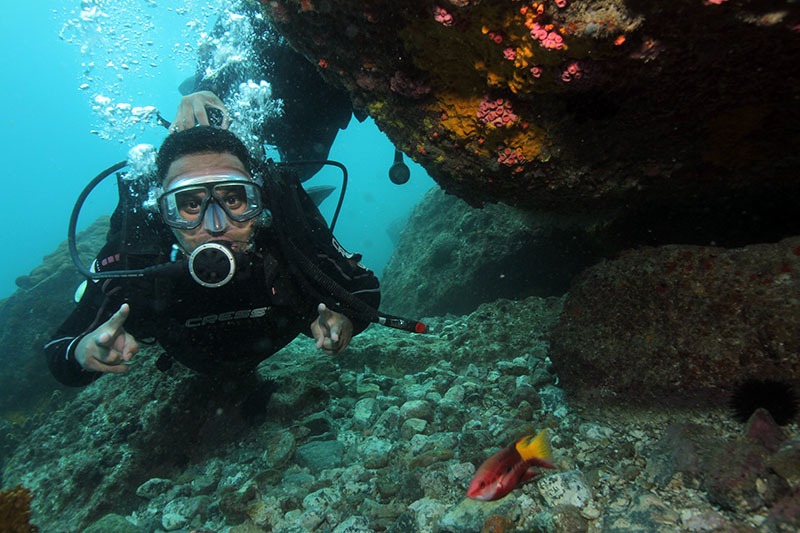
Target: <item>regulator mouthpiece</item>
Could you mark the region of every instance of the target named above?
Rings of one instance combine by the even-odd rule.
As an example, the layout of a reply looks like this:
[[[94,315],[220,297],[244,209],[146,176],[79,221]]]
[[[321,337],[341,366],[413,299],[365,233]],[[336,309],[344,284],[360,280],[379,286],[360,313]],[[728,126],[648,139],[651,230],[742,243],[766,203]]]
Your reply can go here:
[[[202,286],[210,288],[217,288],[226,285],[233,277],[236,271],[236,264],[233,252],[228,247],[216,242],[210,242],[198,246],[191,254],[189,258],[189,268],[190,274],[195,281]]]

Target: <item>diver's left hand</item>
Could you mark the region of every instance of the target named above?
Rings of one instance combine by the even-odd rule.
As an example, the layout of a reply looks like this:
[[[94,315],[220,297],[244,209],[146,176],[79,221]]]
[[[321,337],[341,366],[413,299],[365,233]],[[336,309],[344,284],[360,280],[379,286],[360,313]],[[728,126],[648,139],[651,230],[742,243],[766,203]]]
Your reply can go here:
[[[329,309],[321,302],[317,308],[319,315],[311,324],[311,332],[316,341],[316,346],[329,355],[337,355],[346,349],[353,335],[353,325],[350,319],[344,315]]]

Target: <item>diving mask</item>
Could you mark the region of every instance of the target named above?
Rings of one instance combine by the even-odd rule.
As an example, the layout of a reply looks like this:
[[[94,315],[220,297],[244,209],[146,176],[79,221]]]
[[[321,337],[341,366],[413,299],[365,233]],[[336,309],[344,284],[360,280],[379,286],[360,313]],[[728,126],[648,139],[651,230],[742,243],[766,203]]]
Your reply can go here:
[[[158,199],[158,203],[163,220],[169,226],[177,229],[186,230],[197,228],[203,223],[208,231],[215,232],[223,231],[228,225],[227,218],[233,221],[242,222],[249,220],[259,215],[263,209],[260,186],[244,175],[234,174],[217,174],[202,176],[194,176],[176,179]]]

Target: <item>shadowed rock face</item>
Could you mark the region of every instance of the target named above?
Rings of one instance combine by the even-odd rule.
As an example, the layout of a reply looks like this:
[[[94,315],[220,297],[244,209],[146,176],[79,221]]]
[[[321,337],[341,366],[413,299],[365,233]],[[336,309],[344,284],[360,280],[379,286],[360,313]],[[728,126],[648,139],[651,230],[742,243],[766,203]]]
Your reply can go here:
[[[471,312],[480,304],[502,298],[520,299],[530,295],[545,296],[559,296],[565,293],[573,276],[597,260],[605,250],[599,250],[594,241],[597,233],[592,231],[594,221],[583,218],[532,213],[497,205],[476,209],[437,188],[429,192],[412,213],[382,279],[382,306],[386,312],[418,317]]]
[[[457,0],[392,2],[353,0],[261,0],[266,15],[296,48],[310,60],[330,83],[348,89],[357,108],[365,109],[398,147],[425,167],[444,189],[475,205],[498,201],[525,208],[568,211],[659,205],[688,206],[721,203],[755,194],[766,199],[798,193],[798,107],[799,86],[793,64],[800,51],[800,9],[795,2],[742,2],[606,0],[545,1],[532,3]]]
[[[770,379],[796,386],[800,383],[800,330],[796,324],[800,313],[798,277],[800,270],[800,238],[795,237],[773,244],[754,245],[738,249],[691,246],[668,246],[627,251],[618,260],[606,261],[586,270],[574,282],[552,340],[552,360],[566,391],[582,396],[629,402],[668,404],[692,403],[719,404],[727,401],[735,385],[747,379]]]

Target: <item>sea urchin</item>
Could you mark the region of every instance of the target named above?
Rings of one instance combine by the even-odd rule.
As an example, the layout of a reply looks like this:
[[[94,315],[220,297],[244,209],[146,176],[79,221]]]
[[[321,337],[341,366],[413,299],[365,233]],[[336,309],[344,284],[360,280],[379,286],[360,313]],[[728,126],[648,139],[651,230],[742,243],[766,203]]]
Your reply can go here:
[[[745,423],[757,408],[764,408],[769,412],[777,424],[783,426],[792,421],[798,415],[798,405],[800,401],[792,386],[788,383],[774,380],[768,380],[748,379],[737,386],[730,399],[730,405],[735,419]]]

